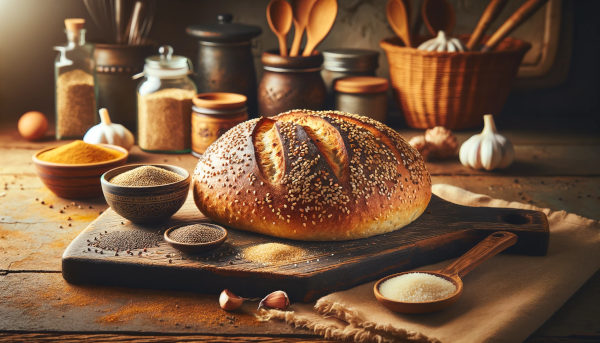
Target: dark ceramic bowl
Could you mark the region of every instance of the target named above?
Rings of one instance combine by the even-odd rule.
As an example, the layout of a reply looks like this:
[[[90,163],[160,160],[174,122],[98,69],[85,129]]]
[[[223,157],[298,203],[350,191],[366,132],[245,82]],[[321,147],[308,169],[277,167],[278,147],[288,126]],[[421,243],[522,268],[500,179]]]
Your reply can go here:
[[[167,184],[155,186],[121,186],[109,182],[113,177],[122,173],[141,166],[145,166],[147,164],[133,164],[120,167],[110,170],[102,175],[101,179],[102,191],[107,202],[113,210],[123,217],[135,223],[148,223],[164,221],[169,218],[182,207],[188,195],[191,176],[185,169],[176,166],[159,164],[153,164],[147,165],[162,168],[174,172],[184,177],[183,180]]]
[[[99,197],[102,193],[100,178],[102,174],[114,168],[125,164],[128,157],[128,151],[121,147],[113,145],[101,144],[103,147],[115,150],[123,154],[122,156],[112,160],[97,163],[79,164],[70,164],[56,163],[44,161],[37,158],[40,154],[57,147],[46,148],[35,153],[32,159],[39,177],[44,184],[54,193],[60,197],[72,199]]]

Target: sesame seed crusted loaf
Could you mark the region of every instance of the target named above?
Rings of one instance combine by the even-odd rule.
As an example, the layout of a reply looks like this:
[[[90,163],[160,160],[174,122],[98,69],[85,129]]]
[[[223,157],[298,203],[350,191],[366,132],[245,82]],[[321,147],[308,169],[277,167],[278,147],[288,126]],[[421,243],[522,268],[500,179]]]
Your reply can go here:
[[[200,210],[215,221],[230,227],[285,238],[300,240],[343,240],[363,238],[396,230],[412,222],[423,213],[431,197],[431,180],[422,158],[398,133],[381,123],[362,116],[332,111],[293,110],[273,117],[249,120],[232,128],[211,145],[200,159],[194,172],[193,189],[195,203]]]

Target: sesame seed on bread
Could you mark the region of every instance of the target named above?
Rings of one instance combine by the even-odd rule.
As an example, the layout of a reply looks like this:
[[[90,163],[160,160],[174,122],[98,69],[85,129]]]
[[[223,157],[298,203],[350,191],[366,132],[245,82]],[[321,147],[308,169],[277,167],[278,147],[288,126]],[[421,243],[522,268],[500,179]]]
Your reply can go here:
[[[230,227],[284,238],[300,240],[344,240],[362,238],[397,230],[413,221],[423,213],[431,197],[431,180],[422,158],[398,133],[385,125],[367,117],[334,111],[292,110],[273,117],[249,120],[229,130],[210,146],[200,159],[194,173],[193,188],[194,200],[200,211],[217,222]]]

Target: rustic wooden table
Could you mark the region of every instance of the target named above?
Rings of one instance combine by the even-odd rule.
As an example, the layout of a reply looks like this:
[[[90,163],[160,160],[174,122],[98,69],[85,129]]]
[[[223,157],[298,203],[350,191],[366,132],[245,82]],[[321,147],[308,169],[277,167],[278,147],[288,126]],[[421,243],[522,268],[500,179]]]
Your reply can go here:
[[[102,342],[119,340],[157,342],[180,341],[277,342],[309,342],[324,341],[307,331],[276,322],[261,323],[254,319],[254,305],[245,305],[241,313],[227,313],[219,309],[216,296],[179,292],[69,285],[61,277],[61,254],[72,239],[107,207],[103,199],[74,202],[56,197],[46,189],[36,175],[31,160],[33,152],[56,142],[29,143],[21,139],[14,129],[5,126],[0,133],[0,342],[45,340]],[[434,183],[448,183],[473,191],[504,199],[531,203],[538,206],[565,210],[595,219],[600,219],[600,137],[565,133],[537,133],[512,131],[506,134],[515,144],[517,160],[508,171],[492,173],[469,170],[455,161],[428,164]],[[527,342],[600,342],[600,273],[596,273],[563,307],[529,338]],[[161,155],[144,153],[135,147],[129,162],[166,163],[178,165],[192,171],[197,160],[191,155]],[[461,142],[472,133],[459,134]],[[406,131],[405,136],[409,137],[416,132]],[[63,213],[59,212],[65,205],[70,205]]]

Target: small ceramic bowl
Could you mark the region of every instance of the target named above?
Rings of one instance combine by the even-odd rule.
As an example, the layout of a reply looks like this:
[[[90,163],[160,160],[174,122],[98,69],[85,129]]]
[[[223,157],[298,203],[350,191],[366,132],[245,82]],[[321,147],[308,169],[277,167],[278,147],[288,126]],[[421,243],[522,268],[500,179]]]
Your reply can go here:
[[[121,186],[109,182],[113,177],[122,173],[141,166],[146,166],[146,164],[133,164],[120,167],[110,170],[102,175],[101,179],[102,191],[107,202],[113,210],[123,217],[135,223],[147,223],[165,221],[181,208],[187,197],[191,178],[189,173],[183,168],[171,165],[155,164],[148,165],[168,170],[176,173],[184,177],[183,180],[167,184],[155,186]]]
[[[100,176],[107,171],[114,168],[125,164],[129,154],[127,150],[118,146],[106,144],[101,144],[103,147],[115,150],[123,154],[121,157],[111,160],[102,162],[85,164],[68,164],[48,162],[39,159],[38,156],[42,153],[55,148],[53,147],[43,149],[34,154],[32,158],[38,176],[47,187],[47,188],[60,197],[72,199],[90,198],[100,196],[102,192],[100,181]]]
[[[178,241],[171,238],[170,233],[182,227],[194,225],[195,224],[183,224],[175,226],[170,228],[164,232],[164,240],[169,244],[179,250],[189,253],[199,253],[208,250],[213,249],[221,245],[227,239],[228,233],[226,229],[222,226],[210,223],[203,222],[195,223],[196,224],[200,224],[205,226],[209,226],[216,229],[220,231],[222,235],[219,239],[213,241],[202,243],[187,243]]]

